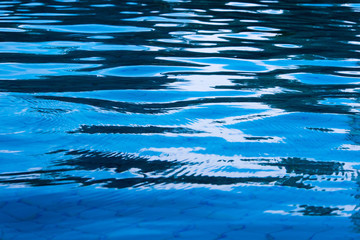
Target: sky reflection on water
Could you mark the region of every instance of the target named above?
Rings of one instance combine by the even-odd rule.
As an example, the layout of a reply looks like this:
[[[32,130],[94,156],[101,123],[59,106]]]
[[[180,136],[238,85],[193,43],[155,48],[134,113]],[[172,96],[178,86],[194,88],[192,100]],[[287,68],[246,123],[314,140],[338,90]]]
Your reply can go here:
[[[293,239],[358,239],[360,229],[358,163],[360,158],[359,83],[360,62],[359,3],[335,1],[316,3],[311,2],[267,1],[238,2],[198,0],[81,1],[74,0],[34,1],[21,0],[0,2],[1,61],[0,66],[0,184],[1,188],[0,215],[0,239]]]

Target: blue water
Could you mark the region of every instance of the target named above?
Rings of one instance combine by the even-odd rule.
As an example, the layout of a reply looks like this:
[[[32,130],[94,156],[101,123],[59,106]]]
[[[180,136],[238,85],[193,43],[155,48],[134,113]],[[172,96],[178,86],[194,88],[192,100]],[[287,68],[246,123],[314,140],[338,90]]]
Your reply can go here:
[[[262,0],[243,2],[233,2],[226,0],[12,0],[0,2],[0,240],[59,239],[150,239],[198,239],[271,240],[306,239],[317,240],[360,239],[360,114],[360,3],[355,1],[312,1]]]

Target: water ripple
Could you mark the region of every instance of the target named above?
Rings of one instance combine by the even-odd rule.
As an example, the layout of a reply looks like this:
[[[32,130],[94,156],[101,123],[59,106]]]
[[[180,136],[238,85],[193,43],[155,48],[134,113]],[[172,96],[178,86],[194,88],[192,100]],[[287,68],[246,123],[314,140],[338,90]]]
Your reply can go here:
[[[42,30],[60,32],[83,33],[96,34],[111,33],[115,33],[138,32],[145,32],[153,30],[149,28],[148,28],[128,26],[118,26],[99,24],[81,24],[77,25],[59,25],[61,26],[53,25],[21,25],[18,27],[25,29],[38,29]],[[28,24],[28,21],[20,21],[23,22],[27,22]],[[44,23],[42,22],[36,22],[39,23]]]
[[[120,1],[40,0],[18,0],[0,2],[0,57],[0,144],[0,185],[1,189],[0,212],[0,239],[139,239],[145,236],[149,239],[288,239],[294,236],[299,239],[358,239],[360,227],[359,191],[360,109],[360,50],[359,29],[360,5],[355,2],[268,1],[152,0]]]

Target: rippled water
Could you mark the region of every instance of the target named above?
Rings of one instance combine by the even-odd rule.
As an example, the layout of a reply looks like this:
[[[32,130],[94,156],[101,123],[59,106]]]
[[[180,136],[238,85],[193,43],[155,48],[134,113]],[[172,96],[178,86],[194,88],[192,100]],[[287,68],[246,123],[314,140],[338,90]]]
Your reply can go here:
[[[19,0],[0,2],[0,197],[0,239],[278,239],[360,239],[359,173],[360,153],[360,57],[360,3],[339,1],[304,1],[271,0],[240,2],[220,0],[140,0],[131,2],[116,0]]]

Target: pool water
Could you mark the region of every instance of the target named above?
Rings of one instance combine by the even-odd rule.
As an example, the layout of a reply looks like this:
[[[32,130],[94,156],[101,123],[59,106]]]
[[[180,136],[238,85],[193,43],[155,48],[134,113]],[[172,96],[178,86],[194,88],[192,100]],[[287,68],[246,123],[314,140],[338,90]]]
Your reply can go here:
[[[221,0],[11,0],[0,2],[0,240],[35,239],[147,239],[183,239],[286,240],[290,239],[333,240],[360,239],[360,182],[358,173],[360,162],[360,2],[263,0],[240,2]]]

